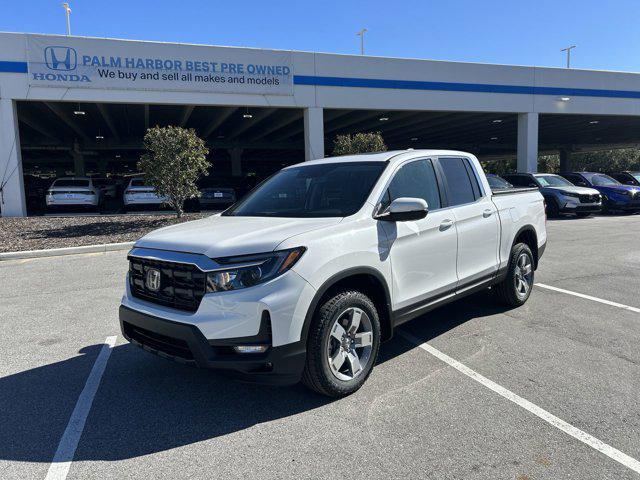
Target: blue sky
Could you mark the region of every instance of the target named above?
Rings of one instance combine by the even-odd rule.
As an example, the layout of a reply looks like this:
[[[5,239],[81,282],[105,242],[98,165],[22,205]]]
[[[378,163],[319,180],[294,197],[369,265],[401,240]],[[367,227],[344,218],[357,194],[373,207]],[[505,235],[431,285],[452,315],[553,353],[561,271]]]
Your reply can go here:
[[[453,0],[377,1],[273,1],[151,0],[72,0],[72,34],[90,36],[346,53],[359,53],[359,40],[355,34],[360,28],[367,27],[366,50],[371,55],[527,65],[564,66],[565,58],[559,49],[570,44],[578,45],[572,56],[572,67],[640,72],[640,2],[636,0],[529,1]],[[65,33],[65,22],[60,0],[29,0],[15,1],[3,0],[0,30],[42,33]]]

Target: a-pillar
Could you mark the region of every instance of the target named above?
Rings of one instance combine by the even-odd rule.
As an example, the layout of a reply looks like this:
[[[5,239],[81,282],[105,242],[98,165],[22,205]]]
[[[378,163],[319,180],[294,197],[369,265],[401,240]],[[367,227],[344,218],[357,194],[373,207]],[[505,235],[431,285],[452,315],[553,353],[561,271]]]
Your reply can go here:
[[[304,109],[304,137],[305,161],[324,158],[324,128],[323,109],[318,107],[312,107]]]
[[[27,214],[26,206],[20,143],[18,127],[18,120],[16,103],[10,99],[0,99],[0,215],[7,217],[21,217]]]
[[[524,173],[532,173],[537,172],[538,158],[538,113],[518,113],[517,141],[517,171]]]
[[[242,176],[242,158],[243,148],[235,147],[228,150],[230,156],[231,162],[231,168],[232,176],[237,177]]]

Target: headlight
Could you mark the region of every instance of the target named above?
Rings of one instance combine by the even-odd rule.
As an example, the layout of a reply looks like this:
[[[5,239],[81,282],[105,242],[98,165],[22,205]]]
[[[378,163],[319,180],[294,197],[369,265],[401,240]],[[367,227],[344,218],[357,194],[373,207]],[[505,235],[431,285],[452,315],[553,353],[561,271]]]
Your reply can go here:
[[[577,193],[565,191],[560,191],[561,195],[566,196],[578,198],[579,196],[579,194]]]
[[[302,246],[298,248],[262,254],[231,257],[214,260],[218,263],[230,266],[222,270],[207,272],[207,293],[235,290],[250,287],[270,280],[282,274],[291,268],[300,258],[306,249]]]

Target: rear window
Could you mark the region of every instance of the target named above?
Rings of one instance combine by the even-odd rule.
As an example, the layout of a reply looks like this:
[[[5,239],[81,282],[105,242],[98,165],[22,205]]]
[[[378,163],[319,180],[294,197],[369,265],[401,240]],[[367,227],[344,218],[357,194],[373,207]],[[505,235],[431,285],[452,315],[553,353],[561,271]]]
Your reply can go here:
[[[89,187],[89,181],[80,179],[61,179],[54,182],[53,186],[58,187]]]
[[[147,186],[144,181],[144,179],[138,178],[136,179],[132,179],[130,185],[133,187],[140,187]]]

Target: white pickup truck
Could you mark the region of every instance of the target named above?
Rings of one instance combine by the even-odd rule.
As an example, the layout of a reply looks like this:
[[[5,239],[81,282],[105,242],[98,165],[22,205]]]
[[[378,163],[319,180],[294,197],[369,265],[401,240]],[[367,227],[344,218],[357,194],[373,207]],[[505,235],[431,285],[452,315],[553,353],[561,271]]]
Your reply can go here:
[[[138,241],[128,255],[130,266],[120,312],[121,327],[125,338],[149,351],[182,362],[224,370],[254,380],[272,383],[295,383],[299,381],[325,395],[340,397],[356,391],[372,372],[381,342],[392,337],[395,327],[446,303],[482,289],[492,288],[500,301],[519,307],[530,297],[535,271],[546,245],[545,213],[542,196],[537,189],[516,189],[492,193],[478,160],[469,153],[440,150],[409,150],[321,159],[287,167],[260,184],[250,194],[222,214],[153,231]]]

